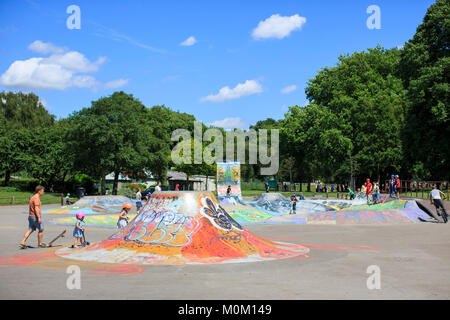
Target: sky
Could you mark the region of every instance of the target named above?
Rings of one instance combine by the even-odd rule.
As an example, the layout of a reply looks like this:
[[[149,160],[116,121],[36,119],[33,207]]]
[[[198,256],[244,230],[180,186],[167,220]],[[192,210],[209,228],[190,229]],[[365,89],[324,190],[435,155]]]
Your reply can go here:
[[[427,9],[435,1],[421,0],[372,1],[358,0],[327,1],[323,0],[290,0],[270,1],[262,0],[156,1],[118,0],[98,1],[72,1],[0,0],[0,90],[30,92],[37,94],[46,108],[58,118],[66,117],[75,111],[91,106],[91,102],[110,95],[116,90],[131,94],[148,107],[163,104],[173,110],[192,114],[202,123],[228,128],[244,128],[266,118],[282,119],[290,106],[307,104],[305,90],[308,80],[313,78],[321,68],[335,66],[340,55],[363,51],[378,45],[388,48],[400,47],[411,38],[422,21]],[[367,9],[375,4],[379,9],[379,16],[372,10]],[[79,17],[72,6],[79,8]]]

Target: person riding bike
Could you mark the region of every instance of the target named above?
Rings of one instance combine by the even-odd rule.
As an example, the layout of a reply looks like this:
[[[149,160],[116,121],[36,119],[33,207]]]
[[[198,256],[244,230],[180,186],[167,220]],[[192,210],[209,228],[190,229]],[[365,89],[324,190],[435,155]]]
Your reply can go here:
[[[448,220],[448,215],[445,209],[445,206],[441,197],[441,193],[442,195],[444,200],[446,199],[445,195],[442,191],[438,190],[436,185],[433,185],[433,189],[431,191],[429,196],[431,205],[432,204],[434,204],[435,205],[437,214],[441,216],[445,224]],[[441,211],[441,214],[438,212]]]

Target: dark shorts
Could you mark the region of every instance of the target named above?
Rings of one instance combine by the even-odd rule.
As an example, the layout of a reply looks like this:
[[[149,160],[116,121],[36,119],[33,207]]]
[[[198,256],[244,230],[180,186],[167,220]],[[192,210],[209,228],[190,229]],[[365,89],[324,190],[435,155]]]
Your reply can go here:
[[[28,218],[29,226],[29,230],[31,230],[35,231],[37,228],[39,232],[44,230],[44,225],[42,221],[40,225],[38,222],[38,221],[37,217],[33,216],[29,216]]]

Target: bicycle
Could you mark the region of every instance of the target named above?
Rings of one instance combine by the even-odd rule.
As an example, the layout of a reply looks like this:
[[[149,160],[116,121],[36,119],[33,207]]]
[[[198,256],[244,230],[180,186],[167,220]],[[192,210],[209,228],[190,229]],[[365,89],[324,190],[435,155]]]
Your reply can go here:
[[[442,218],[445,224],[446,223],[448,222],[448,215],[445,211],[444,209],[439,207],[440,208],[436,208],[437,214],[442,217]]]

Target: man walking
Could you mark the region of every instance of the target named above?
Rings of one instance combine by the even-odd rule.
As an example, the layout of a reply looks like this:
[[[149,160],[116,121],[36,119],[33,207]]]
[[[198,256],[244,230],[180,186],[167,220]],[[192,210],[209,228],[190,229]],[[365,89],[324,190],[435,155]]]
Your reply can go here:
[[[29,228],[27,232],[26,232],[20,245],[20,248],[25,249],[28,247],[25,244],[25,243],[29,236],[38,228],[38,245],[41,249],[48,246],[42,242],[43,235],[44,231],[44,227],[42,222],[41,211],[41,203],[40,198],[44,193],[44,187],[38,185],[35,189],[35,194],[30,198],[29,207],[29,217],[28,215]]]
[[[443,219],[444,223],[447,223],[447,217],[448,217],[447,213],[445,209],[445,206],[441,198],[441,193],[443,197],[445,200],[445,194],[437,188],[436,183],[433,187],[432,191],[431,191],[429,196],[430,200],[430,203],[435,205],[434,206],[436,207],[436,211],[439,216],[439,210],[440,208],[442,213],[441,216]]]

